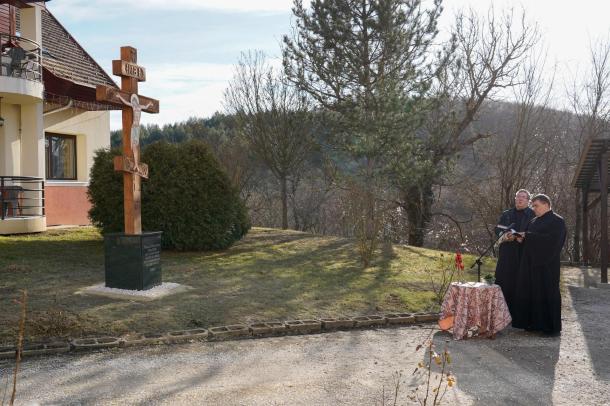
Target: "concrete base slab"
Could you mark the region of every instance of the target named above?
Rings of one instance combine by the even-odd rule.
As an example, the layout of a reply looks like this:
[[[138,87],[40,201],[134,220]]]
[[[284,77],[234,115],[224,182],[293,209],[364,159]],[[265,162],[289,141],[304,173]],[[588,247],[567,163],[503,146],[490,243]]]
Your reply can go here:
[[[193,288],[186,285],[168,282],[165,282],[160,285],[148,290],[131,290],[112,288],[107,288],[104,283],[91,286],[77,291],[76,294],[85,295],[93,295],[107,297],[117,299],[148,301],[154,300],[171,295],[187,291]]]
[[[596,285],[597,288],[601,289],[610,290],[610,283],[604,283],[598,282]]]

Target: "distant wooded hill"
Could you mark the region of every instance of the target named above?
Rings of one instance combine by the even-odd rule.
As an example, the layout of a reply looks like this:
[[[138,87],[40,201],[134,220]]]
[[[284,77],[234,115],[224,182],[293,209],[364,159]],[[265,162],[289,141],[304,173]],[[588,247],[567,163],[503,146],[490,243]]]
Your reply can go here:
[[[154,125],[145,125],[141,127],[140,142],[142,147],[158,141],[164,141],[172,143],[178,143],[193,139],[199,139],[211,141],[218,141],[218,139],[226,136],[235,129],[234,119],[230,116],[217,113],[208,118],[191,118],[186,121],[172,124],[167,124],[162,126]],[[116,130],[111,132],[111,143],[112,147],[117,147],[121,145],[122,130]]]

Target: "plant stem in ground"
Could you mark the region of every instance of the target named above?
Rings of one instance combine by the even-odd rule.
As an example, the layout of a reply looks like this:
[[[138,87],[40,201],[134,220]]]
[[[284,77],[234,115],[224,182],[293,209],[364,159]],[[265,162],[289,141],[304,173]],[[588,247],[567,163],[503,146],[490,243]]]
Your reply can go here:
[[[17,347],[16,356],[15,367],[13,381],[13,389],[9,405],[13,406],[15,399],[16,395],[17,379],[21,358],[25,328],[26,313],[27,297],[27,290],[22,290],[22,297],[20,302],[21,308],[21,315],[19,323],[19,330]]]
[[[440,375],[440,380],[438,386],[437,385],[435,396],[433,401],[433,405],[441,404],[439,403],[441,402],[436,403],[442,386],[445,369],[446,363],[446,356],[445,358],[446,350],[443,355],[443,360],[442,367]]]
[[[424,401],[424,405],[426,405],[429,397],[429,392],[431,376],[432,362],[432,353],[433,349],[432,342],[430,342],[428,349],[429,358],[428,363],[428,372],[426,390],[426,395]]]

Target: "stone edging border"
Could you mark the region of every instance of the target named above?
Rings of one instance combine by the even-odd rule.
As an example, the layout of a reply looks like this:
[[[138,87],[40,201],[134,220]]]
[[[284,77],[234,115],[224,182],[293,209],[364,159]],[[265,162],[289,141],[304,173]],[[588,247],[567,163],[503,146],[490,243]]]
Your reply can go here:
[[[81,352],[103,349],[145,346],[149,345],[182,343],[198,341],[220,341],[240,339],[274,337],[286,335],[299,335],[368,328],[390,327],[420,323],[430,323],[439,321],[439,313],[390,313],[383,315],[376,315],[298,320],[291,320],[283,322],[258,322],[247,325],[241,324],[213,327],[206,329],[200,328],[174,331],[156,334],[141,334],[131,337],[112,337],[108,336],[72,339],[65,341],[57,341],[46,343],[35,343],[23,345],[22,357],[46,355],[53,355],[62,353]],[[13,346],[0,347],[0,360],[15,358],[17,349]]]

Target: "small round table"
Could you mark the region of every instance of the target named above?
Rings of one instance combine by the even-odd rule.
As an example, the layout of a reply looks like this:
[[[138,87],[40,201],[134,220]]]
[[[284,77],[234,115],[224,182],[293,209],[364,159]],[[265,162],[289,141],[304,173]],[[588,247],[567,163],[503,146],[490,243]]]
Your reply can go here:
[[[467,338],[471,335],[476,335],[482,337],[494,338],[497,333],[509,325],[512,320],[500,286],[481,283],[469,282],[461,283],[455,282],[450,285],[443,300],[440,319],[439,323],[445,331],[452,328],[454,339],[458,340]]]

